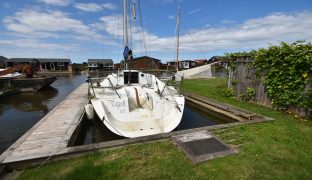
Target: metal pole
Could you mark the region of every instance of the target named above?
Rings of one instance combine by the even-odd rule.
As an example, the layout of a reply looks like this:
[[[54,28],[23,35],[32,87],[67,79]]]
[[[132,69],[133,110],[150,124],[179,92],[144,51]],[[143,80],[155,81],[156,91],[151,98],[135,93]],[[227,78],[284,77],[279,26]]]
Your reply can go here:
[[[123,3],[123,7],[124,23],[124,40],[125,46],[128,46],[128,29],[127,25],[128,27],[127,22],[127,3],[126,1],[128,0],[124,0]]]

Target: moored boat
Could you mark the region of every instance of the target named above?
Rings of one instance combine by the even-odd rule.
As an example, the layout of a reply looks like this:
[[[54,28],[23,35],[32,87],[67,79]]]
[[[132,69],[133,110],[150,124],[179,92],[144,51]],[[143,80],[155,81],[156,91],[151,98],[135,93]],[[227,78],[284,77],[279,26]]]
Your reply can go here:
[[[57,80],[56,76],[49,76],[45,77],[41,77],[23,78],[16,78],[11,80],[12,84],[21,92],[37,91],[42,89],[46,87],[51,85],[53,82]]]
[[[56,81],[56,76],[34,76],[34,74],[38,68],[37,69],[37,64],[32,64],[34,65],[25,65],[22,67],[15,67],[4,69],[0,71],[0,95],[4,95],[13,93],[18,92],[28,92],[37,91],[49,86],[55,81]],[[22,73],[16,72],[14,71],[17,69],[23,69]]]
[[[128,137],[132,138],[170,132],[178,126],[182,118],[185,100],[183,95],[178,92],[173,86],[170,86],[161,81],[154,75],[126,68],[125,70],[111,74],[102,80],[90,79],[90,87],[89,91],[92,97],[90,101],[94,109],[96,114],[110,131],[120,136]],[[126,16],[127,2],[124,0],[124,37],[125,47],[123,55],[125,60],[126,66],[124,67],[129,67],[128,62],[132,60],[132,51],[128,46],[127,14]]]
[[[116,74],[112,74],[106,77],[98,86],[92,87],[91,93],[95,96],[90,100],[97,115],[107,127],[111,131],[118,135],[128,137],[137,137],[150,135],[169,132],[175,129],[179,124],[183,114],[185,97],[179,93],[174,87],[168,86],[153,75],[134,70],[125,70]]]

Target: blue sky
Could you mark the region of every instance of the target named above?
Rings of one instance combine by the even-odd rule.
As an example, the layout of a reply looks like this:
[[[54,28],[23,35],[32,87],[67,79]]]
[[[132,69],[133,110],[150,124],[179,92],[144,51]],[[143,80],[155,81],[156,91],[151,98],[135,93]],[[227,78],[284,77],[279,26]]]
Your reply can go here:
[[[130,44],[134,52],[135,57],[146,55],[160,59],[164,62],[175,59],[176,43],[176,26],[177,6],[181,5],[181,18],[180,59],[206,59],[216,55],[222,55],[227,52],[245,51],[269,46],[271,44],[277,44],[281,41],[292,42],[296,40],[305,40],[312,42],[312,0],[306,0],[191,0],[141,0],[144,34],[144,39],[139,20],[131,22]],[[118,63],[122,58],[123,45],[122,14],[122,0],[1,0],[0,5],[0,55],[8,57],[31,57],[38,58],[42,57],[69,58],[74,62],[83,62],[90,58],[110,58]],[[129,0],[129,2],[136,2],[137,16],[139,16],[137,0]],[[146,49],[143,44],[145,38]]]

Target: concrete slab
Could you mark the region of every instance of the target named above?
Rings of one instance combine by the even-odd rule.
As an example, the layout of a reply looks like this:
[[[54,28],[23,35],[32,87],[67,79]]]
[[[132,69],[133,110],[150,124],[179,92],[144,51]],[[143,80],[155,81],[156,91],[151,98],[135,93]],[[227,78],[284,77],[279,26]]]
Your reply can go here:
[[[213,159],[218,157],[222,157],[228,155],[236,153],[239,151],[225,144],[220,140],[215,137],[214,137],[207,131],[199,131],[201,132],[190,133],[172,137],[173,142],[181,149],[184,151],[187,156],[194,164]]]

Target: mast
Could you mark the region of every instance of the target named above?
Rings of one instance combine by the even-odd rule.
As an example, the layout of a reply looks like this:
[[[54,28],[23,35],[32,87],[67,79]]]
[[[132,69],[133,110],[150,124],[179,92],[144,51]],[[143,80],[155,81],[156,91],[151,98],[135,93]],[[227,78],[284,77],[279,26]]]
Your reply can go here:
[[[127,25],[128,27],[127,20],[127,0],[123,0],[123,13],[124,19],[123,17],[124,23],[123,21],[124,25],[124,43],[125,47],[128,47],[128,29]]]
[[[127,0],[124,0],[123,3],[123,12],[124,10],[123,14],[124,16],[123,20],[124,19],[123,23],[124,27],[123,26],[124,32],[124,40],[125,46],[123,54],[124,58],[125,65],[125,69],[131,69],[128,67],[129,65],[127,61],[129,61],[133,59],[133,55],[132,51],[129,47],[128,42],[128,26],[127,9]]]
[[[128,35],[127,20],[127,16],[126,12],[127,8],[127,3],[126,1],[128,0],[123,0],[123,25],[124,39],[123,37],[124,41],[124,46],[125,46],[123,54],[124,58],[124,69],[128,69],[127,64],[127,57],[128,51],[127,53],[128,49]]]
[[[176,69],[178,73],[179,67],[179,43],[180,29],[180,6],[178,7],[178,11],[177,24],[178,22],[177,26],[178,24],[177,31],[177,47],[176,62]]]

